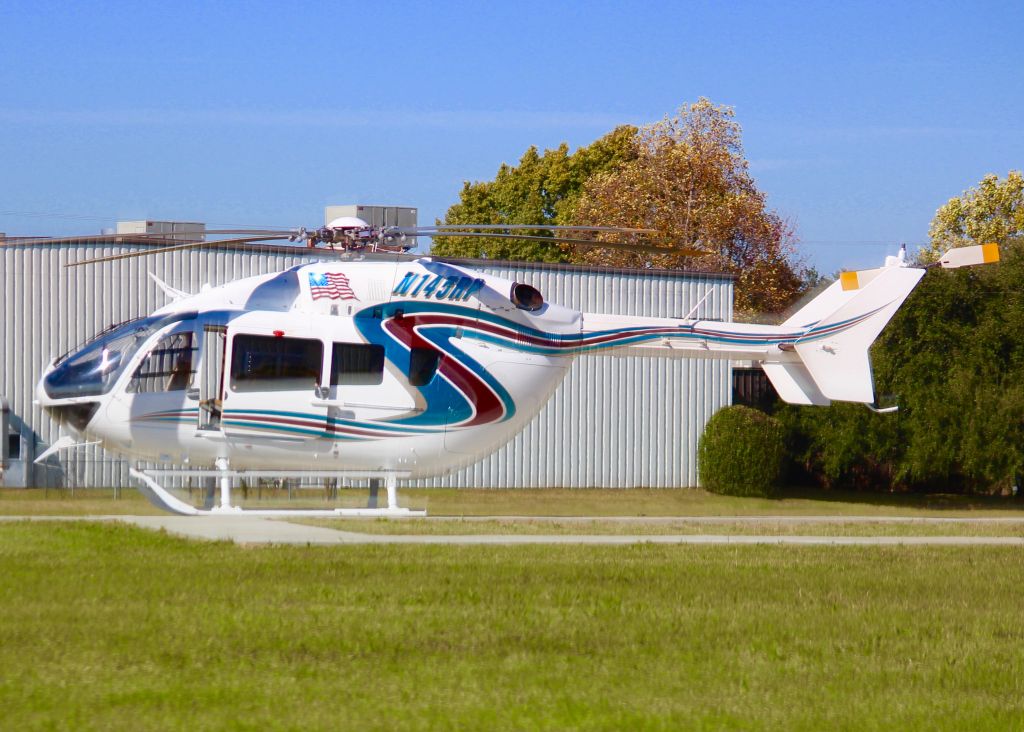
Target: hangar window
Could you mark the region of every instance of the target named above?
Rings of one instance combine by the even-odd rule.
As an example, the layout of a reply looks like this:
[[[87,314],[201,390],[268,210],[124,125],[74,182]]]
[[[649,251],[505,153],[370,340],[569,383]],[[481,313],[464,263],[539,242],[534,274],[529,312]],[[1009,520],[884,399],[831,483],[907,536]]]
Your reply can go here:
[[[348,343],[333,343],[330,385],[376,385],[382,383],[385,357],[383,346],[370,344]]]
[[[312,389],[320,383],[323,348],[323,343],[319,340],[240,334],[235,336],[232,342],[231,375],[231,388],[236,392],[301,390]]]
[[[433,348],[414,347],[410,351],[409,381],[412,386],[424,386],[430,383],[436,373],[439,363],[441,354]]]
[[[195,348],[192,331],[167,335],[160,340],[135,371],[127,389],[129,393],[146,393],[180,391],[185,389],[192,383],[195,373]]]
[[[8,443],[8,457],[12,460],[21,460],[21,435],[17,433],[13,433],[6,436]]]

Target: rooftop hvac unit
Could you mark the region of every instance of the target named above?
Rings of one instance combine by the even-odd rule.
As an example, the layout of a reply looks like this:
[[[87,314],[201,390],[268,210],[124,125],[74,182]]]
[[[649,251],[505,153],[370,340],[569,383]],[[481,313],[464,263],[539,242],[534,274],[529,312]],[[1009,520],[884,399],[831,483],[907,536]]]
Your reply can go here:
[[[417,226],[417,218],[418,212],[416,208],[400,206],[382,206],[358,204],[325,206],[325,224],[339,217],[357,217],[365,221],[371,226],[380,227],[389,226],[412,227]]]
[[[167,239],[173,240],[192,241],[205,239],[205,224],[200,222],[135,220],[135,221],[118,221],[116,233],[125,235],[138,234],[162,235]]]

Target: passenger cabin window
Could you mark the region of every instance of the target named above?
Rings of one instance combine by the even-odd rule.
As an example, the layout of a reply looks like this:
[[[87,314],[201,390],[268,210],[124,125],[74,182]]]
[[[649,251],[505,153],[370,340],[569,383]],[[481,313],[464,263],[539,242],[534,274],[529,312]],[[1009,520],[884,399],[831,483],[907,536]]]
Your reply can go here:
[[[409,382],[413,386],[424,386],[430,383],[437,370],[441,354],[436,349],[415,347],[410,350]]]
[[[192,383],[195,373],[195,348],[192,331],[172,334],[161,338],[135,371],[127,387],[128,393],[159,393],[185,390]]]
[[[368,344],[334,343],[332,348],[331,385],[376,385],[382,383],[385,357],[383,346]]]
[[[239,334],[233,338],[230,379],[231,389],[237,392],[303,390],[312,389],[320,383],[323,348],[320,340]]]

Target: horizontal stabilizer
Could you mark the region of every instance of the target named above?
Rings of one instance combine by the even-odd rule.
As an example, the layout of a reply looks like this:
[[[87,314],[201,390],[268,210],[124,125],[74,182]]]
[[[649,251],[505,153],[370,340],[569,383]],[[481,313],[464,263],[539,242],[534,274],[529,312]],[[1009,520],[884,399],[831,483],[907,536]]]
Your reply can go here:
[[[826,406],[830,405],[830,400],[824,396],[803,364],[794,362],[784,363],[764,363],[762,367],[776,391],[783,400],[792,404]]]

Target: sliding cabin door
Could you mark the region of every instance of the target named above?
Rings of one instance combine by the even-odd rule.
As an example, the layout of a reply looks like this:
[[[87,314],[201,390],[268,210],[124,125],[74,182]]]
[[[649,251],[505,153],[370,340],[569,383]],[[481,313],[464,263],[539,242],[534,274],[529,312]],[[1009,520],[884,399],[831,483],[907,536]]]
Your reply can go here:
[[[326,434],[327,408],[322,402],[321,386],[324,362],[324,344],[319,339],[288,337],[273,334],[229,331],[228,336],[229,343],[224,380],[222,423],[224,434],[250,441],[270,441],[293,442],[324,438]]]

